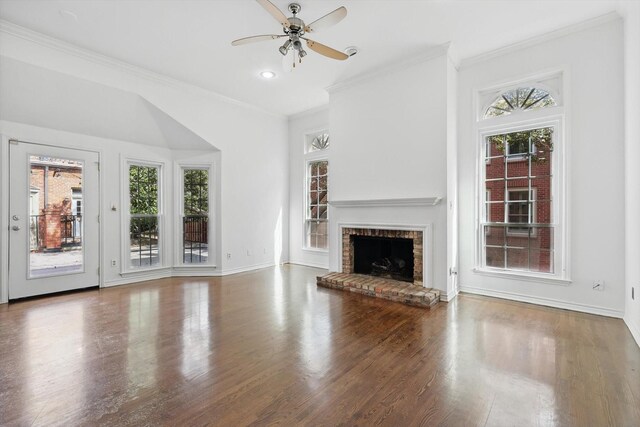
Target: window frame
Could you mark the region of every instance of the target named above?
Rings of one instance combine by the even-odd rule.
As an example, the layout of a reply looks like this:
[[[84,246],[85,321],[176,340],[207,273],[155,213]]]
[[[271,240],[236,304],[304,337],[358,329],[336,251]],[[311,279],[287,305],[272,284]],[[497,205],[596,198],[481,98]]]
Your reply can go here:
[[[175,180],[176,184],[176,189],[175,194],[177,198],[176,209],[176,216],[178,223],[176,230],[175,240],[176,254],[174,262],[174,266],[182,268],[192,268],[215,267],[215,245],[211,243],[215,240],[213,219],[214,221],[213,213],[215,209],[215,202],[213,190],[213,177],[214,169],[212,163],[185,163],[179,162],[175,164],[176,174]],[[208,258],[206,263],[184,263],[183,231],[184,221],[184,170],[206,170],[208,173],[208,228]]]
[[[308,229],[310,221],[318,221],[318,219],[312,219],[307,216],[310,208],[310,192],[309,187],[310,177],[309,172],[311,163],[327,161],[327,193],[328,195],[329,182],[329,160],[326,154],[326,149],[309,153],[309,157],[304,162],[305,167],[304,182],[304,200],[303,223],[303,241],[302,248],[307,251],[324,253],[328,253],[329,249],[329,217],[329,205],[327,202],[327,219],[322,221],[327,223],[327,248],[316,248],[308,245]],[[322,155],[315,155],[318,153],[322,153]]]
[[[165,235],[165,168],[165,163],[147,160],[143,160],[127,158],[122,161],[123,167],[122,188],[121,193],[122,199],[121,204],[122,208],[121,213],[122,223],[121,256],[121,275],[125,276],[129,273],[144,272],[158,270],[166,268],[166,251],[165,242],[168,240]],[[157,265],[145,267],[135,267],[131,265],[130,250],[130,228],[131,220],[130,169],[131,166],[152,167],[158,169],[158,213],[155,215],[158,219],[158,257],[159,261]]]
[[[303,251],[322,254],[328,254],[329,250],[330,231],[327,232],[327,249],[309,247],[307,244],[308,240],[307,234],[308,226],[308,221],[307,214],[309,207],[309,190],[308,186],[309,180],[309,163],[317,161],[326,161],[330,164],[329,155],[331,148],[331,142],[326,149],[312,151],[309,148],[314,137],[327,133],[331,138],[331,133],[328,127],[322,127],[309,130],[304,134],[303,148],[303,160],[302,164],[303,170],[302,197],[303,203],[301,227],[301,239],[300,246]],[[327,227],[329,230],[330,216],[330,206],[328,206],[327,217]],[[328,191],[330,175],[328,170],[327,177],[327,189]]]
[[[565,132],[565,109],[563,104],[539,110],[513,113],[509,115],[480,119],[476,122],[476,167],[475,262],[474,272],[499,277],[510,277],[554,284],[568,284],[570,281],[567,215],[567,203],[568,195],[565,158],[567,139]],[[485,221],[486,210],[485,206],[485,176],[487,164],[486,157],[486,138],[490,136],[542,128],[549,127],[553,129],[552,173],[551,192],[553,200],[551,210],[552,226],[554,230],[553,245],[553,273],[526,271],[486,266],[484,242],[487,236],[482,231],[482,225]],[[508,215],[505,209],[505,222]]]

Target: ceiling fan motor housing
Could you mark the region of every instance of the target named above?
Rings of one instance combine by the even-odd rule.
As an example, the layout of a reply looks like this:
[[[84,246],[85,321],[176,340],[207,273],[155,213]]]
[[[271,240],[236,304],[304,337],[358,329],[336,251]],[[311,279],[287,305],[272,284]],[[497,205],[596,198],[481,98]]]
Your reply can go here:
[[[303,20],[294,16],[288,18],[289,26],[289,28],[284,28],[285,33],[289,34],[290,33],[296,34],[299,35],[303,35],[304,33],[305,24]]]

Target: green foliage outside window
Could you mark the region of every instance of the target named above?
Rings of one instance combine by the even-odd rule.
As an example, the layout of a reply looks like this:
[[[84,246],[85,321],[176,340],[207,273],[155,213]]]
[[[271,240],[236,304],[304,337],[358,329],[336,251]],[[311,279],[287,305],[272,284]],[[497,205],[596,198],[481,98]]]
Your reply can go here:
[[[130,165],[129,170],[130,213],[136,215],[154,215],[158,214],[158,196],[159,168],[146,166]]]

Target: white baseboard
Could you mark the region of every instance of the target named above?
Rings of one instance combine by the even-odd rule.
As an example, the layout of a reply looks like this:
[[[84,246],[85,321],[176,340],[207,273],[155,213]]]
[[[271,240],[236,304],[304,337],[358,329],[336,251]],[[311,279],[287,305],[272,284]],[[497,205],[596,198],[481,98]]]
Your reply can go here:
[[[640,327],[639,327],[632,322],[633,321],[626,316],[624,318],[625,323],[630,331],[635,340],[639,347],[640,347]]]
[[[447,295],[449,294],[445,291],[440,290],[440,301],[445,302],[449,302],[453,300],[457,297],[458,293],[459,292],[452,292],[451,295]]]
[[[227,269],[218,271],[211,276],[224,276],[252,271],[261,269],[266,268],[273,267],[277,264],[274,262],[269,262],[265,263],[257,264],[231,269]]]
[[[309,262],[297,261],[290,260],[288,263],[290,264],[303,266],[316,268],[321,269],[328,270],[328,263],[324,265],[322,264]]]
[[[461,292],[505,299],[556,308],[569,310],[598,315],[617,318],[623,318],[623,311],[601,307],[575,303],[570,303],[563,301],[541,297],[534,297],[511,292],[497,291],[484,288],[475,287],[471,287],[460,285],[459,288]]]
[[[137,274],[139,275],[125,277],[113,280],[105,281],[103,285],[104,288],[116,286],[124,285],[146,281],[150,280],[154,280],[172,277],[172,273],[171,269],[167,269],[154,272],[150,272],[146,274]]]
[[[215,266],[207,267],[201,267],[197,268],[187,267],[179,266],[181,267],[173,267],[171,277],[199,277],[214,276],[219,274]]]

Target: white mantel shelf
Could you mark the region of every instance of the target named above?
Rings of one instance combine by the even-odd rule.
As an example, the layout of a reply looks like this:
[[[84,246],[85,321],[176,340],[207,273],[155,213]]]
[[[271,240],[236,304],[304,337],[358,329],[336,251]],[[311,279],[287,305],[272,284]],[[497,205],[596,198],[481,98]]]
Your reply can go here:
[[[334,207],[405,207],[428,206],[434,206],[440,203],[443,197],[424,197],[420,198],[407,198],[385,199],[350,200],[336,200],[327,202]]]

